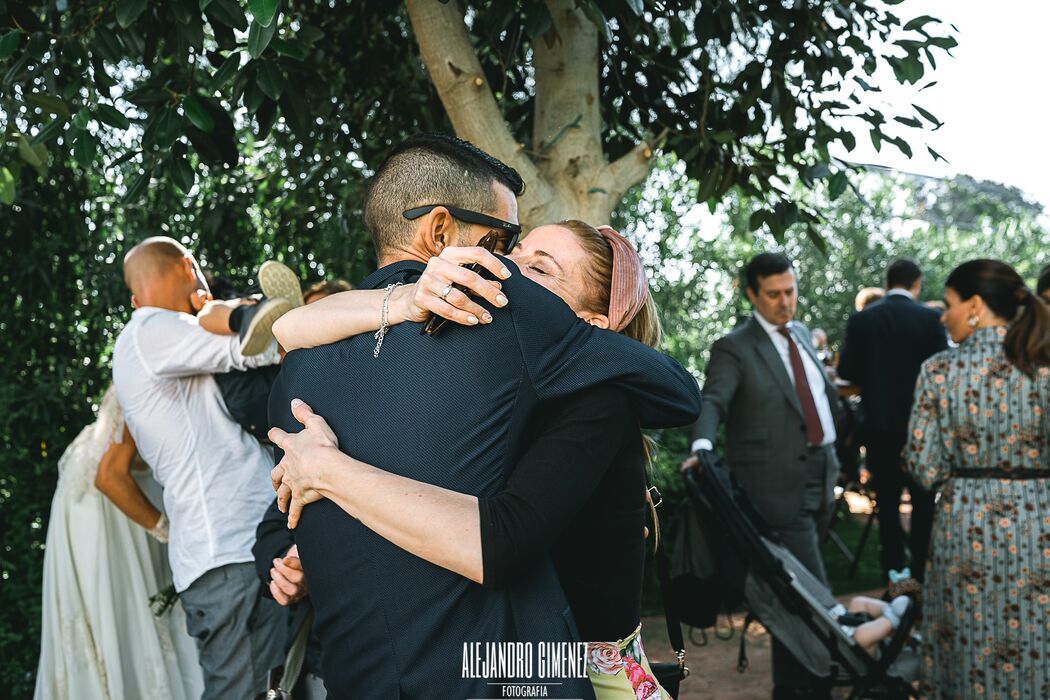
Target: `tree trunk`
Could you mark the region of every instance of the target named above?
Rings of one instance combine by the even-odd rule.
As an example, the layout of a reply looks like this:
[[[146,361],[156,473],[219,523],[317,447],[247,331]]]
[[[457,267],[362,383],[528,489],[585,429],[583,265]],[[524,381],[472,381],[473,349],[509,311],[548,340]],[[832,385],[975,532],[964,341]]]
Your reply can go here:
[[[472,142],[517,169],[528,184],[526,192],[519,200],[519,217],[524,229],[569,218],[582,219],[594,225],[606,224],[628,188],[644,180],[652,165],[652,147],[644,142],[613,163],[609,163],[602,149],[599,91],[599,53],[597,29],[570,0],[546,0],[552,19],[551,32],[533,43],[536,90],[532,157],[514,138],[483,75],[464,22],[464,14],[457,2],[442,3],[431,0],[407,0],[408,13],[424,62],[458,136]]]

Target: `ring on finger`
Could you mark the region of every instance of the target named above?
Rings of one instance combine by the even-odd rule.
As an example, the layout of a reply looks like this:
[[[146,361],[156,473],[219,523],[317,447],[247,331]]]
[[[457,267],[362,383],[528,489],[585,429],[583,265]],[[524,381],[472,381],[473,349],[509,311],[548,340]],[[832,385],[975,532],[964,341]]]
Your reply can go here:
[[[439,295],[439,298],[444,302],[453,289],[453,284],[449,282],[443,289]]]

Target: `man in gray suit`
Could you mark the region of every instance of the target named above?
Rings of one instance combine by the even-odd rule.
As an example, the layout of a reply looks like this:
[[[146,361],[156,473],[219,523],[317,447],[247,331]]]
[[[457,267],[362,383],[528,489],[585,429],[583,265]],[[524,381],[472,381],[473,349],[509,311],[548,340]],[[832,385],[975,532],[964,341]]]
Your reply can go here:
[[[819,546],[833,512],[833,489],[840,468],[834,450],[838,401],[836,390],[813,349],[809,331],[794,319],[797,302],[797,277],[791,260],[779,253],[761,253],[746,265],[746,292],[754,310],[753,316],[713,344],[702,393],[705,399],[705,409],[694,426],[692,451],[712,450],[720,423],[726,425],[726,458],[740,485],[779,539],[817,577],[827,582]],[[774,639],[773,658],[774,698],[815,698],[827,693]],[[683,469],[696,465],[695,455],[683,462]]]

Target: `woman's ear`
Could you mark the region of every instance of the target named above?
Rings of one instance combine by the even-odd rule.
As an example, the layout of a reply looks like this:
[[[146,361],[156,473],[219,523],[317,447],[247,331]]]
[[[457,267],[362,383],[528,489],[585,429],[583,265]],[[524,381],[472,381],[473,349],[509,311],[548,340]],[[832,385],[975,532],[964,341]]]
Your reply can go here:
[[[589,312],[581,312],[580,318],[590,324],[603,329],[610,329],[610,323],[609,319],[606,315]]]

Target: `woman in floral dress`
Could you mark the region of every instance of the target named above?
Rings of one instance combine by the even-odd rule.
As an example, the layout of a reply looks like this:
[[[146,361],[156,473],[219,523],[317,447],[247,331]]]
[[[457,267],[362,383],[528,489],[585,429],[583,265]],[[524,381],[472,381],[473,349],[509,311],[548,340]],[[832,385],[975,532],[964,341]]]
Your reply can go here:
[[[908,470],[925,488],[940,490],[924,591],[924,653],[930,698],[1050,698],[1050,363],[1050,312],[1009,265],[993,260],[974,260],[957,267],[946,280],[944,324],[959,347],[936,354],[924,363],[918,382],[906,454]]]

